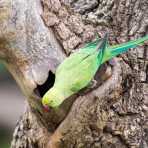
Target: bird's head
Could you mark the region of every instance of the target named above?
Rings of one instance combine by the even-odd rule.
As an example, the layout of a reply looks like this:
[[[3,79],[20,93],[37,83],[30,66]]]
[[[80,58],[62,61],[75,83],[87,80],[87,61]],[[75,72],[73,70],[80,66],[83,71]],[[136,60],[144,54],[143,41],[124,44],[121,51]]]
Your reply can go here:
[[[62,96],[62,92],[61,94],[57,89],[53,88],[52,88],[43,96],[42,101],[42,103],[44,107],[45,110],[49,110],[49,108],[55,108],[59,107],[62,103],[64,99],[63,94]]]

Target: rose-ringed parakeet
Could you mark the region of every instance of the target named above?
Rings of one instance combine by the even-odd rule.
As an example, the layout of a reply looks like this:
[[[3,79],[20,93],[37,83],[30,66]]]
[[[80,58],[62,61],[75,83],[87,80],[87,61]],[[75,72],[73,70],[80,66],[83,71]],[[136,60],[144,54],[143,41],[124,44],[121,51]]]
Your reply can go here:
[[[42,99],[42,103],[45,108],[48,109],[48,107],[56,108],[60,106],[63,101],[67,98],[76,93],[80,90],[85,87],[90,83],[97,71],[101,64],[126,51],[130,48],[133,48],[137,46],[147,40],[148,40],[148,36],[135,40],[125,43],[113,46],[109,46],[108,44],[108,40],[107,33],[104,38],[100,39],[98,39],[95,41],[88,44],[82,48],[78,51],[72,54],[61,63],[58,67],[55,74],[55,82],[53,86],[50,90],[46,92]]]

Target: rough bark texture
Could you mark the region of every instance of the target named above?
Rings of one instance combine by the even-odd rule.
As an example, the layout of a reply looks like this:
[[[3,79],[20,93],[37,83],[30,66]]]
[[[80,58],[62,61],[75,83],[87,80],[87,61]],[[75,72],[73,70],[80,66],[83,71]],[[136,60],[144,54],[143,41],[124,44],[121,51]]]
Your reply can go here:
[[[68,99],[63,103],[59,110],[52,110],[48,113],[44,112],[39,95],[37,87],[45,82],[48,76],[49,71],[54,72],[58,64],[75,49],[95,38],[97,32],[102,36],[107,30],[110,34],[110,44],[119,43],[140,37],[148,33],[148,0],[99,0],[60,0],[37,0],[23,1],[16,0],[10,1],[8,0],[0,2],[0,18],[0,56],[10,71],[14,76],[27,98],[28,105],[26,111],[19,121],[15,130],[11,146],[13,148],[40,148],[44,147],[51,148],[125,148],[148,148],[148,50],[147,43],[143,46],[131,50],[115,59],[115,63],[112,67],[108,64],[104,65],[96,75],[97,87],[84,90]]]

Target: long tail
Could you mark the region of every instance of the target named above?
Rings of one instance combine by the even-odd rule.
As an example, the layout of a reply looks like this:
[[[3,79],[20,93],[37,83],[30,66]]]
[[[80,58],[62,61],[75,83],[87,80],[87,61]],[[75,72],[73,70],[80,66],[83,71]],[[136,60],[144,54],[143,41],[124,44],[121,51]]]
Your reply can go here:
[[[139,39],[138,39],[124,43],[123,44],[115,45],[107,47],[107,50],[106,48],[105,52],[102,62],[103,63],[122,53],[126,52],[129,48],[134,48],[142,44],[147,40],[148,40],[148,35],[146,35],[146,36]]]

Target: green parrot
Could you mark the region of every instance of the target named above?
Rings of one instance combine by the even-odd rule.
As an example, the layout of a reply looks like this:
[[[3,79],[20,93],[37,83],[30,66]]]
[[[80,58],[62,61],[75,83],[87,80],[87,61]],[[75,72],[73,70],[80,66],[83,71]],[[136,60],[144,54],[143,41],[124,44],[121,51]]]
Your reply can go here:
[[[78,51],[72,54],[63,61],[58,67],[55,74],[55,82],[53,86],[50,90],[46,92],[42,99],[42,103],[45,109],[48,109],[49,107],[53,108],[57,108],[61,105],[63,101],[80,90],[88,85],[91,81],[92,80],[101,64],[126,51],[130,48],[133,48],[141,44],[145,41],[148,40],[148,35],[139,39],[131,41],[121,44],[113,46],[109,46],[108,43],[108,36],[107,34],[103,37],[105,38],[97,39],[96,41],[89,43]]]

